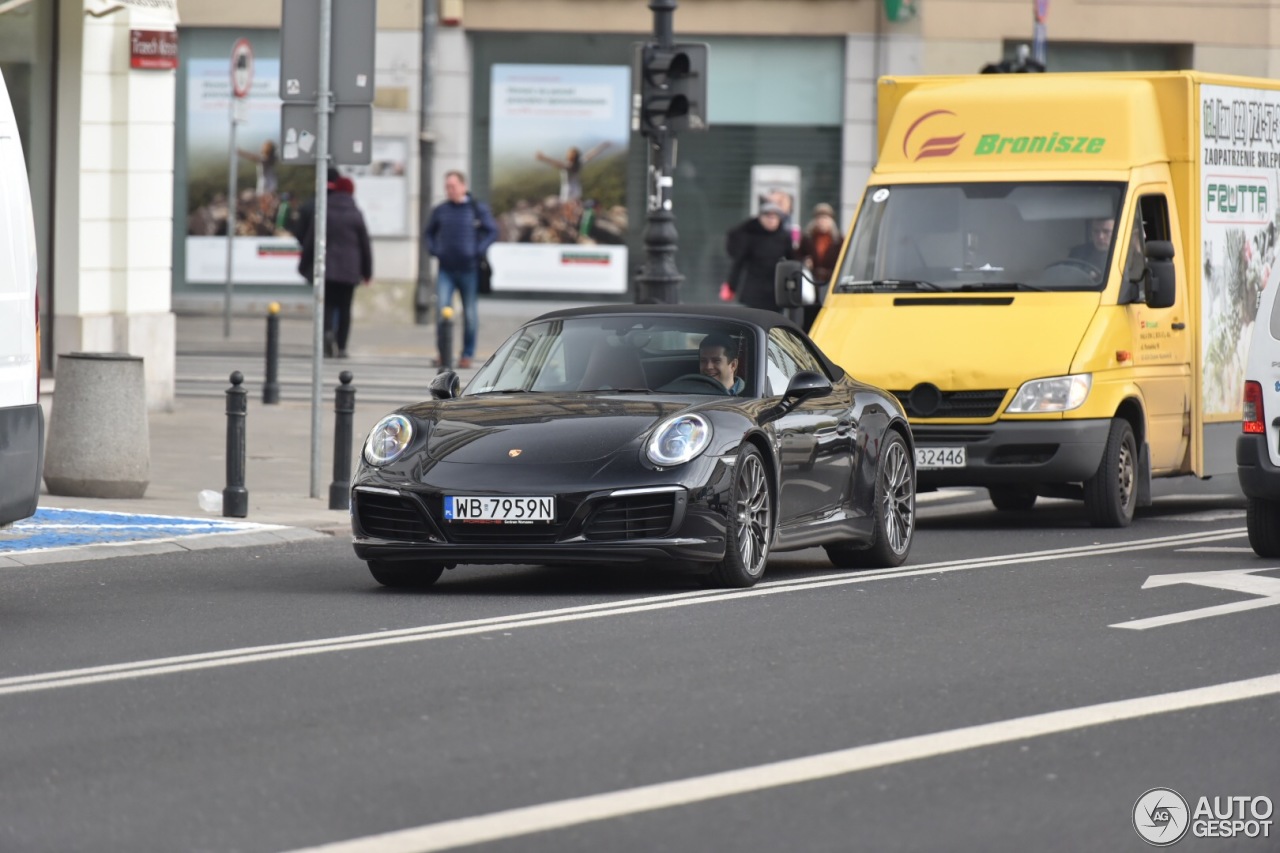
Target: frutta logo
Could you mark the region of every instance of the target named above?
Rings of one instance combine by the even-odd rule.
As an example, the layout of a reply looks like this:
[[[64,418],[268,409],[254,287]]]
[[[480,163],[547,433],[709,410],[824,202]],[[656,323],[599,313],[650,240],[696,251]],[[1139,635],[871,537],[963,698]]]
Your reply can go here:
[[[955,130],[955,122],[945,117],[955,118],[956,114],[949,110],[934,110],[923,115],[910,125],[904,137],[903,155],[914,162],[927,158],[944,157],[951,155],[957,150],[965,134],[961,132],[948,132]],[[913,148],[913,136],[915,141]]]

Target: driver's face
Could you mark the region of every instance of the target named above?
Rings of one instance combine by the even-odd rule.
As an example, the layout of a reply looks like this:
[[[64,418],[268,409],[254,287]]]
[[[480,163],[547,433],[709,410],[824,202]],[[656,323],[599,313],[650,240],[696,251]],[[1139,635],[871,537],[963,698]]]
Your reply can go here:
[[[1105,251],[1109,249],[1112,238],[1114,227],[1114,219],[1105,219],[1103,220],[1095,220],[1090,223],[1090,236],[1093,246],[1100,251]]]
[[[722,384],[726,389],[731,388],[735,380],[735,375],[738,364],[737,359],[727,360],[724,347],[718,346],[713,346],[699,350],[700,373],[714,378]]]

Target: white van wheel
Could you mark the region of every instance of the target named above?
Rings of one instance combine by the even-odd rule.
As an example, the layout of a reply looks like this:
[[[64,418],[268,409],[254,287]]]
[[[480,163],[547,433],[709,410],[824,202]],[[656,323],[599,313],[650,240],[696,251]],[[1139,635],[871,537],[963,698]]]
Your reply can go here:
[[[1280,557],[1280,502],[1258,498],[1248,498],[1246,518],[1249,543],[1258,556],[1270,559]]]

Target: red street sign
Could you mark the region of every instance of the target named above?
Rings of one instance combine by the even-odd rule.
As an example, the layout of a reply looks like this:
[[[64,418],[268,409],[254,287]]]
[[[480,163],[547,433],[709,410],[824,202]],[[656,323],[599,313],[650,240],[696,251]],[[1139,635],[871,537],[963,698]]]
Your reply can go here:
[[[131,65],[132,69],[164,70],[175,69],[178,63],[177,34],[175,30],[144,30],[132,29],[130,33]]]
[[[236,41],[231,52],[231,76],[233,95],[237,98],[243,98],[248,95],[253,76],[253,53],[249,39],[241,38]]]

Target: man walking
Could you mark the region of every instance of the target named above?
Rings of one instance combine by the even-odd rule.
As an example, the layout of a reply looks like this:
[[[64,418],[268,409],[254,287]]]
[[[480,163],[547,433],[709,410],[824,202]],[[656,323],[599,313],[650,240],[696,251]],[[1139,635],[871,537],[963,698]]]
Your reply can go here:
[[[474,358],[478,328],[478,263],[498,237],[496,222],[487,206],[471,197],[464,173],[454,170],[446,173],[444,182],[447,200],[434,208],[424,232],[427,249],[439,262],[437,281],[437,311],[452,304],[455,290],[461,293],[464,318],[463,352],[458,362],[458,368],[469,368]],[[450,354],[440,351],[440,363],[446,363]],[[437,339],[439,343],[441,326],[438,322]]]

